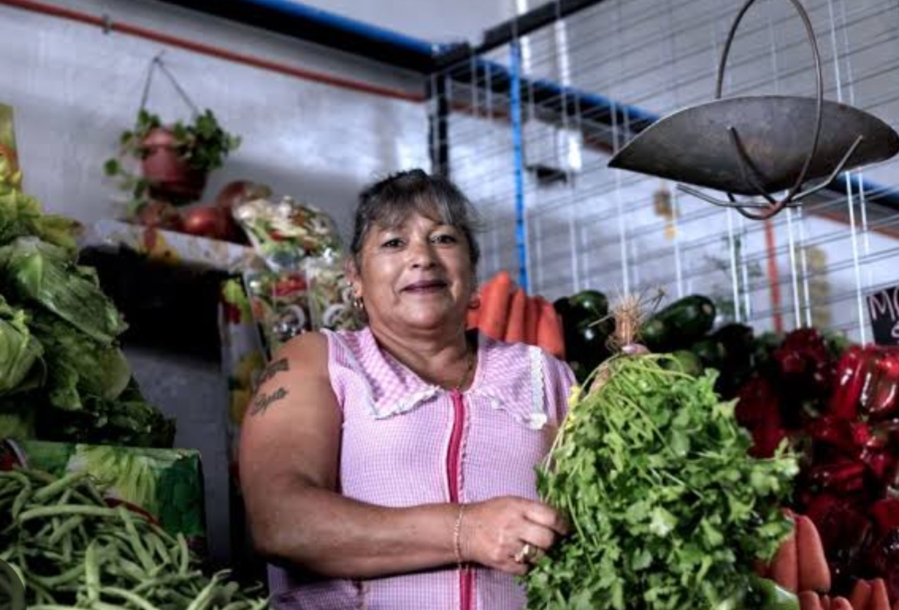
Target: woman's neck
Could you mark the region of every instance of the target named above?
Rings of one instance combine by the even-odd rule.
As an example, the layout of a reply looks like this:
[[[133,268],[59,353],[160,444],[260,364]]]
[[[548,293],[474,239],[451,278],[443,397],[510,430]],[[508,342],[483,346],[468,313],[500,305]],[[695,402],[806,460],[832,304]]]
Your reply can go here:
[[[464,327],[455,333],[444,333],[440,336],[399,337],[385,329],[372,326],[371,330],[380,347],[392,357],[415,373],[427,382],[449,389],[459,386],[463,389],[471,383],[475,361],[476,345],[470,345]]]

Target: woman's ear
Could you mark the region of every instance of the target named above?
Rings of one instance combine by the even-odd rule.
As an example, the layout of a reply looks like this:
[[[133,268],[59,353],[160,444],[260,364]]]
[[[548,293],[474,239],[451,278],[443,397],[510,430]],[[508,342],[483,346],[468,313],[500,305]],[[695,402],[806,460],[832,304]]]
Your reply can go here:
[[[353,257],[350,256],[346,258],[344,265],[345,276],[352,287],[354,298],[362,298],[362,289],[359,271],[357,266]]]

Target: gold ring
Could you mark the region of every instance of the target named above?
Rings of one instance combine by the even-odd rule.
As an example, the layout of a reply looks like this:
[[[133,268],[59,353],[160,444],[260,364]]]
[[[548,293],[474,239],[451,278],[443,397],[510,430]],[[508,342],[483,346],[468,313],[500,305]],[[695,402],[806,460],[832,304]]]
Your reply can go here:
[[[530,543],[525,543],[522,548],[513,558],[515,562],[520,564],[522,563],[529,562],[533,557],[535,553],[535,550]]]

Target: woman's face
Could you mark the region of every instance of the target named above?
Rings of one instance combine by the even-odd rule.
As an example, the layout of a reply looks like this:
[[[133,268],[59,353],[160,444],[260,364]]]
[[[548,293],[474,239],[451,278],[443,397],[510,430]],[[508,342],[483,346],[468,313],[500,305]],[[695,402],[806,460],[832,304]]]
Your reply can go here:
[[[463,233],[454,227],[415,212],[400,226],[394,228],[372,227],[364,239],[359,259],[361,267],[353,275],[353,285],[357,296],[363,299],[369,322],[374,325],[405,325],[419,329],[435,329],[445,325],[460,324],[464,319],[474,287],[474,276],[470,260],[469,246]]]

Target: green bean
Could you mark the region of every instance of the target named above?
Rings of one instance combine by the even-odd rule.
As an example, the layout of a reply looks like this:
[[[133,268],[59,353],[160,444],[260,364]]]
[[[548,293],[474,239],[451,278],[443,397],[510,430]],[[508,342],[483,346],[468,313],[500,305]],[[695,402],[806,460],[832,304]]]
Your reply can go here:
[[[53,546],[59,543],[62,537],[69,535],[71,531],[75,529],[83,523],[84,519],[84,515],[72,515],[58,527],[54,528],[53,532],[48,539],[48,543]]]
[[[31,496],[32,490],[30,482],[26,480],[25,483],[13,502],[11,513],[13,519],[16,519],[19,514],[30,497]]]
[[[217,573],[194,599],[186,610],[205,610],[214,599],[215,592],[219,582],[219,576]]]
[[[139,561],[146,571],[151,571],[155,565],[151,557],[141,542],[136,528],[134,522],[129,513],[124,507],[119,506],[118,509],[120,516],[124,522],[126,530],[129,535],[129,540]]]
[[[190,557],[186,539],[180,531],[177,535],[177,540],[179,547],[180,553],[179,574],[186,574],[189,569]]]
[[[48,499],[72,486],[80,480],[86,477],[86,472],[73,472],[62,477],[48,484],[36,492],[33,498],[36,503],[43,503]]]
[[[109,595],[121,598],[137,606],[143,610],[160,610],[157,607],[139,595],[129,591],[115,587],[106,587],[103,591],[104,595]]]
[[[91,542],[88,546],[85,555],[84,563],[85,577],[85,584],[87,592],[87,601],[91,604],[99,600],[100,579],[97,546],[97,542]]]
[[[84,571],[84,567],[79,564],[55,576],[44,577],[40,576],[32,575],[32,582],[37,582],[46,587],[54,587],[69,583],[78,579],[78,578]]]
[[[31,509],[20,514],[18,520],[22,522],[37,518],[40,518],[57,515],[80,515],[97,517],[114,518],[119,516],[117,509],[74,505],[66,506],[44,506]]]

